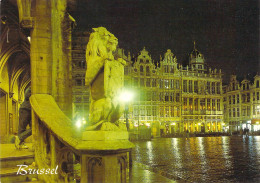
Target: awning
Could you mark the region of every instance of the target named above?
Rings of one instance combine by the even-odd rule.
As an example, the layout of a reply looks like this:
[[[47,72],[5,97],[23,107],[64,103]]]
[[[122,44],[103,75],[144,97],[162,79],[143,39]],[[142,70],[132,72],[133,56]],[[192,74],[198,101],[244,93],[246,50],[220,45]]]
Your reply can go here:
[[[252,119],[251,122],[252,125],[256,125],[260,124],[260,118],[254,118],[256,119]]]

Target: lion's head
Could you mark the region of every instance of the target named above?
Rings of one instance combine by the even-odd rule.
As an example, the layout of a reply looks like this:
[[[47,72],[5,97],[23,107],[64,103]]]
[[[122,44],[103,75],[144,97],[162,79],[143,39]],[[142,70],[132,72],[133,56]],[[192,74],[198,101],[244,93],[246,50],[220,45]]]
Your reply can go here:
[[[86,61],[88,62],[89,57],[94,57],[113,58],[113,54],[112,53],[116,50],[118,43],[118,39],[104,27],[101,27],[97,28],[93,28],[94,32],[92,33],[91,33],[88,44],[86,50]]]

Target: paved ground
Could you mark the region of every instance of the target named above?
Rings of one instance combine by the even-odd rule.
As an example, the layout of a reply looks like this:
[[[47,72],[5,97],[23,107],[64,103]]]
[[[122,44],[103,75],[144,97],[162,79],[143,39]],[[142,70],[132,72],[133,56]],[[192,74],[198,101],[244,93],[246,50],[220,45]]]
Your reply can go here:
[[[35,153],[32,150],[32,143],[26,143],[26,144],[29,148],[30,149],[26,149],[18,150],[16,149],[14,144],[0,144],[0,158],[14,157],[21,156],[33,155]]]
[[[137,162],[133,162],[133,165],[131,170],[130,171],[130,183],[172,183],[176,182],[164,176],[160,175],[160,172],[154,172],[147,166],[143,164]],[[15,144],[0,144],[0,159],[10,157],[8,158],[14,157],[31,155],[35,154],[32,151],[32,144],[30,143],[26,143],[27,146],[29,146],[29,149],[17,150],[14,145]],[[13,167],[8,169],[0,170],[1,173],[8,173],[8,171],[13,172],[14,170],[17,171],[17,167]],[[0,181],[1,183],[1,179],[0,177]]]
[[[232,136],[230,137],[196,137],[185,139],[187,138],[167,138],[155,139],[151,141],[143,141],[135,142],[136,147],[133,151],[133,160],[146,165],[151,170],[178,182],[260,182],[260,136],[247,137],[237,136]]]
[[[131,170],[130,171],[130,183],[173,183],[177,181],[174,181],[165,177],[165,176],[160,175],[160,173],[158,172],[154,173],[156,172],[151,171],[149,167],[140,163],[136,162],[133,162],[133,166]]]

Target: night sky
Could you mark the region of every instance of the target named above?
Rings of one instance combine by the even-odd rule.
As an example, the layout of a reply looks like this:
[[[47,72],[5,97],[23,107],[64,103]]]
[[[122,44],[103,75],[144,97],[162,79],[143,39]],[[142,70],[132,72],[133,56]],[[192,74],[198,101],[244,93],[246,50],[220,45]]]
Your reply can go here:
[[[260,73],[259,54],[259,7],[258,0],[166,0],[78,0],[77,11],[72,14],[77,19],[77,28],[82,30],[91,31],[92,27],[104,26],[119,39],[119,46],[135,55],[145,46],[155,61],[159,60],[160,55],[163,56],[167,49],[171,49],[176,56],[179,63],[187,64],[188,56],[193,48],[193,41],[196,41],[196,47],[205,57],[208,66],[219,69],[221,68],[225,75],[224,79],[227,80],[230,74],[236,74],[240,77],[251,76],[257,72]]]

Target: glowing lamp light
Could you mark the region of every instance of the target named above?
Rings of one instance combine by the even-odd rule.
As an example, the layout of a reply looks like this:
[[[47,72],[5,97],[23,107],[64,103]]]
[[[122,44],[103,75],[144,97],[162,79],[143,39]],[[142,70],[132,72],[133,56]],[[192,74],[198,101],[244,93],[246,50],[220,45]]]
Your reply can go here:
[[[256,122],[256,124],[259,124],[259,122]]]
[[[76,125],[79,129],[81,126],[81,121],[79,120],[77,120]]]
[[[201,123],[198,123],[198,125],[201,125]]]
[[[148,123],[144,124],[148,127],[150,127],[150,123]]]
[[[176,125],[176,123],[171,123],[171,125]]]
[[[122,92],[120,96],[120,100],[124,102],[128,102],[132,100],[134,95],[132,92],[128,91],[126,91],[126,90]]]

